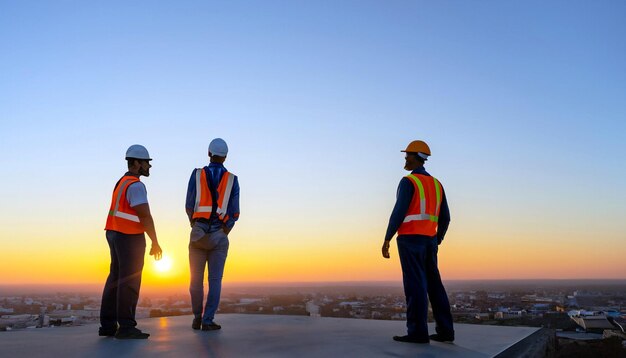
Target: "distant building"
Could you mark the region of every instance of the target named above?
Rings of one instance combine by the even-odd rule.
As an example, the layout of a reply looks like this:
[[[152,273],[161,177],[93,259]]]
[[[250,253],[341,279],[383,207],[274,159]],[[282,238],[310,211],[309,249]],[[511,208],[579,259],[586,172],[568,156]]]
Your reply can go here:
[[[570,317],[575,322],[587,332],[601,332],[606,329],[615,329],[615,327],[608,321],[604,315],[600,315],[596,316],[586,316]]]
[[[310,302],[307,302],[305,308],[306,310],[309,314],[309,316],[314,317],[321,317],[320,312],[320,306],[315,304],[316,303],[312,301],[308,301]]]
[[[339,306],[344,307],[353,307],[351,308],[361,307],[364,305],[363,302],[357,301],[345,301],[339,303]]]
[[[593,312],[581,310],[582,311],[571,311],[568,313],[571,319],[582,328],[587,332],[601,332],[606,329],[615,329],[620,325],[616,324],[612,324],[607,318],[611,318],[614,320],[614,315],[611,315],[604,312]]]
[[[310,301],[306,303],[306,307],[305,308],[306,310],[309,314],[309,316],[314,317],[320,317],[320,306],[314,303],[314,301]]]
[[[494,318],[497,319],[514,319],[522,317],[525,313],[522,309],[521,311],[510,311],[504,312],[500,311],[495,313]]]
[[[4,315],[0,317],[0,326],[6,330],[15,329],[29,328],[33,328],[37,327],[38,323],[39,315],[25,314],[21,314],[17,315]]]

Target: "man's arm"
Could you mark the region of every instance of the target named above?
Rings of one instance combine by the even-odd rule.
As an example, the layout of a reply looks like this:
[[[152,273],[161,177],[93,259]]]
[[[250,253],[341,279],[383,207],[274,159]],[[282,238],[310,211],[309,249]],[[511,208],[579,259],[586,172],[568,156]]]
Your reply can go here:
[[[223,227],[224,232],[228,235],[234,226],[239,217],[240,212],[239,209],[239,199],[240,189],[237,176],[235,177],[228,205],[227,212],[229,218],[226,222]]]
[[[132,208],[136,211],[140,221],[143,226],[145,231],[148,235],[152,242],[151,246],[150,255],[154,255],[156,260],[160,260],[162,256],[162,250],[158,242],[157,236],[150,210],[148,202],[144,204],[140,204]]]
[[[399,184],[397,192],[397,199],[390,217],[384,243],[382,247],[382,253],[384,258],[389,258],[389,244],[391,240],[404,220],[412,198],[414,189],[408,178],[403,178]]]
[[[185,209],[191,226],[193,223],[192,219],[196,196],[196,186],[195,175],[196,169],[194,169],[191,174],[191,176],[188,185],[186,200],[185,205]]]
[[[448,228],[450,220],[450,212],[445,193],[442,185],[442,201],[439,214],[438,220],[438,224],[437,235],[438,242],[440,245],[444,238]]]

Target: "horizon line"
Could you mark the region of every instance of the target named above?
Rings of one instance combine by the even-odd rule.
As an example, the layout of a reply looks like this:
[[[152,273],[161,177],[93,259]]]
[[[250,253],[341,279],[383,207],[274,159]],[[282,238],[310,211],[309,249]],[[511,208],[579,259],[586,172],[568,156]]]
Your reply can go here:
[[[222,285],[236,285],[234,286],[249,285],[255,286],[262,285],[312,285],[329,284],[333,285],[344,284],[354,285],[355,284],[373,284],[377,285],[390,284],[402,284],[402,280],[354,280],[348,281],[344,280],[342,281],[234,281],[232,282],[224,281]],[[444,282],[511,282],[538,281],[605,281],[626,282],[626,278],[513,278],[509,279],[495,278],[489,278],[481,279],[473,278],[471,279],[443,279]],[[100,282],[88,282],[66,283],[59,282],[5,283],[0,282],[0,287],[37,286],[81,286],[104,285]],[[186,282],[182,283],[169,283],[161,285],[164,287],[187,285],[189,283]]]

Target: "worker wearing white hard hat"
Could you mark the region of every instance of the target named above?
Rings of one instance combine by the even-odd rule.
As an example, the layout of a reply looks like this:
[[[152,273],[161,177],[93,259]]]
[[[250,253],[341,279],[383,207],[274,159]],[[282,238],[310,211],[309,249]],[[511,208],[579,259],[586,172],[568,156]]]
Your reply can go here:
[[[423,141],[417,140],[412,142],[401,152],[406,152],[404,169],[412,173],[401,179],[397,192],[397,199],[390,218],[382,250],[383,258],[389,258],[389,244],[394,235],[398,233],[397,244],[403,275],[403,282],[407,305],[407,335],[393,337],[395,341],[426,344],[431,340],[443,342],[450,342],[454,340],[454,328],[448,299],[437,265],[438,246],[443,240],[449,224],[450,216],[446,197],[441,183],[424,169],[424,165],[431,153],[430,147]],[[429,335],[427,323],[429,299],[436,324],[436,334]]]
[[[126,152],[126,156],[125,156],[127,160],[132,158],[136,159],[140,159],[150,161],[152,160],[147,150],[144,146],[136,144],[132,145],[128,148]]]
[[[186,211],[191,227],[189,249],[190,271],[190,290],[193,318],[191,329],[209,331],[222,329],[214,320],[220,300],[223,273],[229,246],[229,234],[239,217],[239,185],[237,176],[228,171],[223,164],[228,156],[228,146],[222,138],[215,138],[210,143],[208,149],[209,165],[202,168],[193,169],[188,185],[186,204]],[[208,282],[209,286],[206,304],[204,304],[204,272],[208,265]]]
[[[144,261],[146,242],[144,233],[147,233],[152,242],[150,253],[157,260],[161,259],[162,254],[148,203],[145,185],[140,180],[141,176],[149,177],[150,163],[151,159],[146,148],[137,144],[129,147],[125,157],[127,161],[128,170],[117,183],[113,192],[111,204],[105,227],[107,240],[110,250],[111,261],[109,274],[103,291],[100,316],[101,326],[99,330],[99,336],[113,336],[119,339],[146,339],[150,335],[136,328],[135,314],[141,283],[141,277]]]

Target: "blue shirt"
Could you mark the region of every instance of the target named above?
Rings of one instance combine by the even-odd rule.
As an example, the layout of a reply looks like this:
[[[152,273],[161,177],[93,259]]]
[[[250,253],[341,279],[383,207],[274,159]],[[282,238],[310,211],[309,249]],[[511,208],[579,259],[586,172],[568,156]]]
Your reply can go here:
[[[227,210],[228,219],[225,224],[227,228],[232,228],[238,219],[239,213],[239,198],[240,188],[238,183],[238,179],[235,175]],[[209,182],[210,187],[217,188],[224,173],[227,171],[223,164],[217,163],[210,163],[209,165],[204,167],[203,169]],[[192,217],[194,209],[196,197],[196,185],[195,168],[191,175],[188,186],[185,208],[190,221],[192,221]],[[217,213],[213,213],[210,220],[212,224],[221,226]],[[212,194],[215,199],[217,197],[213,194]]]
[[[397,200],[391,215],[385,237],[385,241],[391,240],[404,220],[408,211],[415,189],[409,178],[403,177],[399,184],[397,192]],[[442,202],[440,207],[440,211],[438,219],[438,223],[437,236],[439,243],[443,240],[450,221],[450,213],[444,190],[442,185]],[[422,166],[412,171],[412,174],[418,174],[430,176]],[[430,237],[423,235],[403,235],[403,237],[430,238]]]

